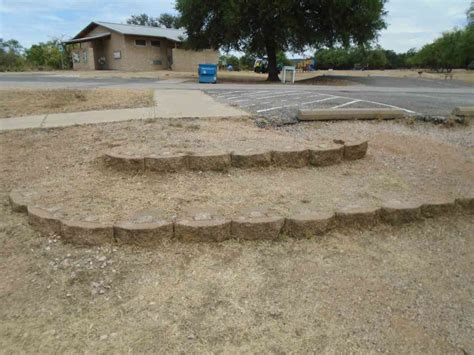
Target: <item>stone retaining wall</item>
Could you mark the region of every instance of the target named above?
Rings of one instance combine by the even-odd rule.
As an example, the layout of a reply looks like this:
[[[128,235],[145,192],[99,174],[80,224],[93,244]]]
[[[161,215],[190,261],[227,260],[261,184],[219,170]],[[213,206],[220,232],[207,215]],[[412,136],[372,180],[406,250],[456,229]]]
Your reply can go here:
[[[322,235],[333,229],[354,228],[369,228],[379,223],[398,225],[457,212],[465,212],[474,213],[474,197],[461,198],[451,201],[438,201],[421,204],[414,204],[391,201],[378,208],[360,207],[354,206],[331,212],[296,215],[287,217],[273,216],[255,212],[245,216],[229,219],[202,213],[193,218],[147,223],[136,223],[132,221],[124,221],[113,224],[65,220],[54,217],[51,213],[43,209],[27,205],[27,198],[17,192],[12,192],[9,197],[13,211],[27,213],[29,222],[35,230],[43,234],[54,233],[61,236],[66,241],[84,245],[121,244],[128,244],[145,246],[158,245],[165,239],[175,239],[183,241],[212,242],[234,239],[259,240],[259,239],[274,240],[283,235],[294,238],[307,238]]]
[[[283,167],[299,168],[307,166],[325,166],[337,164],[344,160],[355,160],[363,158],[367,154],[368,141],[344,142],[336,139],[333,144],[310,149],[286,149],[267,151],[248,150],[236,151],[230,153],[224,152],[213,152],[198,154],[187,154],[136,156],[108,152],[102,157],[106,166],[121,170],[141,171],[145,170],[163,173],[178,172],[186,170],[205,171],[226,171],[231,168],[242,168],[240,169],[274,166]]]

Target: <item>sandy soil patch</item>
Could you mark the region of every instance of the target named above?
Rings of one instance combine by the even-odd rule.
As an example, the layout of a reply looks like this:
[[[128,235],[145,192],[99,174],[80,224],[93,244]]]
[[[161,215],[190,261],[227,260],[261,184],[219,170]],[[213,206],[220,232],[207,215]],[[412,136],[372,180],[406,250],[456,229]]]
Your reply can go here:
[[[17,188],[30,195],[32,203],[45,208],[66,219],[109,222],[150,216],[157,219],[192,216],[200,212],[207,211],[219,216],[234,217],[257,210],[279,215],[288,216],[295,213],[326,211],[348,206],[378,207],[388,200],[419,202],[460,197],[474,191],[474,164],[472,144],[473,127],[460,127],[448,129],[419,124],[412,126],[391,122],[347,122],[339,124],[304,124],[277,130],[255,128],[250,120],[159,120],[67,128],[60,130],[29,132],[8,132],[2,136],[2,165],[7,167],[1,182],[11,188]],[[151,147],[152,152],[217,149],[279,147],[290,144],[311,145],[327,141],[329,137],[369,139],[369,151],[364,159],[323,168],[312,167],[297,169],[276,168],[248,170],[232,169],[227,173],[186,173],[161,175],[151,172],[130,174],[103,167],[100,157],[111,148],[129,153],[145,151]]]
[[[55,90],[5,90],[1,92],[0,99],[0,118],[4,118],[31,115],[98,110],[146,107],[154,106],[153,90],[102,89],[80,90],[76,89],[60,89]]]

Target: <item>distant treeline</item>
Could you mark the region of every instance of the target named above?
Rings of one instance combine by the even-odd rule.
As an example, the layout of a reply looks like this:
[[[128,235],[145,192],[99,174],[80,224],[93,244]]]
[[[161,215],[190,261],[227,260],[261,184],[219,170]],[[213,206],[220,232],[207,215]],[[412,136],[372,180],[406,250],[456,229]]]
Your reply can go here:
[[[18,71],[44,69],[70,69],[72,65],[70,49],[63,44],[61,40],[53,40],[45,43],[41,43],[33,45],[28,49],[23,48],[17,40],[12,39],[6,41],[0,38],[0,71]]]
[[[390,50],[385,50],[379,47],[373,48],[336,48],[324,49],[316,51],[315,56],[317,60],[317,67],[320,69],[391,69],[414,68],[427,68],[439,71],[450,71],[456,68],[474,69],[474,25],[470,25],[463,29],[450,31],[445,33],[439,38],[432,43],[426,45],[420,50],[412,49],[405,53],[398,54]]]
[[[362,47],[342,48],[331,48],[318,50],[315,54],[318,69],[392,69],[415,68],[427,68],[439,71],[449,71],[455,68],[474,69],[474,24],[472,20],[464,29],[458,29],[445,33],[432,43],[426,45],[419,50],[412,49],[405,53],[399,53],[379,47],[371,48]],[[5,40],[0,38],[0,71],[18,71],[34,69],[70,69],[72,65],[70,46],[66,46],[59,38],[48,42],[35,44],[28,49],[23,48],[17,40]],[[253,70],[253,65],[257,56],[253,54],[246,54],[239,58],[233,55],[222,55],[218,64],[222,66],[232,65],[235,70]],[[286,65],[290,63],[284,52],[279,52],[276,60],[281,65]]]

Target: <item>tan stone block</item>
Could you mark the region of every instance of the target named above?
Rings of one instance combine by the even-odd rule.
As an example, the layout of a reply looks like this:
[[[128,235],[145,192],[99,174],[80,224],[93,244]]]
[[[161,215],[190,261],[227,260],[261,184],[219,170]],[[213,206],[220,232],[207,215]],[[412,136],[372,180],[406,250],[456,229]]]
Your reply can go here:
[[[455,211],[455,204],[454,200],[452,201],[435,201],[428,203],[426,203],[422,204],[421,208],[421,212],[424,217],[426,217],[430,218],[439,216],[449,214]]]
[[[20,193],[16,191],[12,191],[9,195],[9,199],[11,206],[12,210],[15,212],[23,213],[27,213],[27,199]]]
[[[328,166],[337,164],[341,162],[343,158],[344,146],[340,145],[331,145],[327,147],[316,148],[309,150],[309,164],[315,166]]]
[[[100,245],[114,242],[113,233],[113,226],[110,224],[106,224],[93,222],[71,221],[61,220],[62,225],[61,232],[65,240],[73,243],[85,245]]]
[[[211,220],[182,220],[175,222],[174,238],[183,241],[196,241],[200,242],[211,241],[222,241],[231,238],[231,221],[226,219],[215,219]]]
[[[272,240],[277,239],[281,232],[284,223],[284,219],[280,217],[265,217],[251,218],[241,217],[232,220],[232,227],[231,229],[232,237],[243,240]]]
[[[309,238],[315,236],[320,236],[324,234],[334,227],[335,221],[335,214],[330,212],[322,212],[318,213],[311,213],[301,214],[290,217],[285,220],[284,233],[290,237],[297,238]]]
[[[383,204],[380,214],[382,221],[390,224],[395,225],[412,222],[418,220],[422,218],[420,205],[412,203],[403,203],[396,201]]]
[[[188,156],[184,154],[175,154],[177,155],[161,156],[148,156],[144,158],[145,163],[145,169],[152,171],[165,173],[172,172],[178,172],[186,170],[189,167],[187,166]]]
[[[37,231],[44,235],[48,235],[53,233],[59,235],[61,234],[61,221],[53,216],[50,212],[43,209],[32,207],[28,207],[28,221],[31,226]]]
[[[114,225],[114,235],[115,241],[119,244],[125,244],[143,246],[149,246],[158,245],[164,239],[169,239],[173,238],[173,228],[174,230],[173,222],[169,221],[164,221],[145,223],[138,223],[127,221],[121,222]]]
[[[108,167],[114,168],[118,170],[132,170],[136,171],[143,170],[145,165],[143,157],[137,157],[123,154],[113,153],[106,153],[103,157],[104,164]]]
[[[345,142],[344,147],[344,156],[343,156],[345,160],[355,160],[362,159],[366,155],[368,148],[368,142],[366,141],[360,141],[356,142]]]
[[[190,170],[203,171],[226,171],[230,168],[231,164],[231,158],[229,153],[201,153],[198,155],[188,155],[188,165]]]
[[[266,167],[272,165],[272,156],[270,151],[265,152],[261,152],[250,150],[244,151],[236,151],[232,153],[231,158],[231,163],[233,167],[238,168],[244,169],[251,168]]]
[[[455,200],[456,205],[460,207],[465,210],[474,212],[474,197],[462,197],[464,198],[459,198]]]
[[[308,166],[309,155],[309,151],[307,149],[285,148],[284,149],[274,150],[271,154],[272,158],[272,162],[275,166],[284,167],[299,168]]]
[[[347,207],[336,211],[336,218],[338,226],[345,227],[369,227],[374,225],[379,222],[380,209],[373,207],[365,207],[353,206],[351,207]]]

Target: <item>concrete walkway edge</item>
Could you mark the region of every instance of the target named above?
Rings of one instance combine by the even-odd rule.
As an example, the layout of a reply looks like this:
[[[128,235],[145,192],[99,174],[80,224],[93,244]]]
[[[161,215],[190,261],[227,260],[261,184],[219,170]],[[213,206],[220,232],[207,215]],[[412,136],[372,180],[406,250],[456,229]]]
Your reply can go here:
[[[0,119],[0,131],[35,128],[48,128],[87,124],[93,124],[153,118],[169,118],[192,117],[210,118],[213,117],[240,117],[250,115],[246,112],[217,102],[201,91],[197,90],[156,90],[154,95],[156,104],[154,107],[136,108],[113,110],[104,110],[38,115]]]

